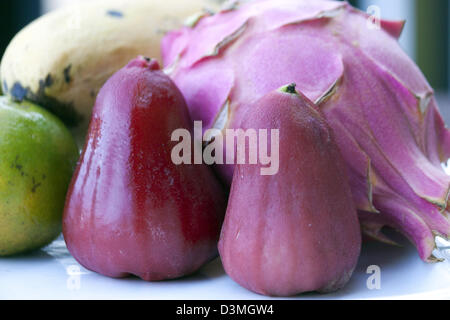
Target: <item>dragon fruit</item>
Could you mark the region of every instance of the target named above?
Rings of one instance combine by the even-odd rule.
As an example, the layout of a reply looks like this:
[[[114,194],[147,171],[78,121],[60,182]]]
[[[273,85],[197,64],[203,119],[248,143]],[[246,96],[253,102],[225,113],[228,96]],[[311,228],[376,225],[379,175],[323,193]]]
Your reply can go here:
[[[318,0],[256,0],[228,2],[218,14],[206,13],[191,21],[190,25],[167,34],[163,41],[163,55],[166,69],[186,98],[193,120],[202,121],[204,130],[214,128],[221,130],[240,127],[241,120],[252,104],[268,93],[287,83],[296,83],[298,90],[315,103],[333,129],[346,164],[354,201],[358,210],[363,233],[380,241],[392,242],[382,231],[384,225],[399,230],[417,247],[420,256],[424,261],[434,262],[435,236],[449,238],[450,226],[448,201],[450,181],[442,166],[450,156],[450,134],[440,114],[432,89],[419,69],[397,44],[405,22],[381,20],[379,24],[371,17],[345,2]],[[231,182],[234,166],[219,165],[218,171],[226,181]]]

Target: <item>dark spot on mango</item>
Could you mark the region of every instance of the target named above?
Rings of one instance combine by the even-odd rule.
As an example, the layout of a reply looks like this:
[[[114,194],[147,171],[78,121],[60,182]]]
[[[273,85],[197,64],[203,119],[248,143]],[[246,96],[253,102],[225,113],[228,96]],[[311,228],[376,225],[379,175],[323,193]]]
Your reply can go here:
[[[124,16],[125,15],[121,12],[116,10],[108,10],[107,12],[107,16],[108,15],[115,18],[123,18]]]
[[[28,93],[28,89],[24,88],[21,84],[20,82],[16,82],[13,86],[11,92],[12,97],[16,100],[18,101],[22,101],[27,97]]]
[[[47,88],[52,86],[54,82],[52,77],[51,74],[48,74],[45,79],[40,80],[39,82],[39,86],[42,87]]]
[[[20,82],[16,82],[11,90],[11,94],[14,100],[20,102],[24,100],[28,100],[31,102],[35,103],[44,108],[58,117],[69,127],[74,127],[83,121],[83,117],[76,111],[72,103],[62,103],[55,98],[51,97],[46,94],[45,89],[53,84],[53,79],[50,74],[44,80],[39,81],[39,88],[37,92],[32,92],[29,88],[25,88]]]
[[[67,66],[63,71],[64,79],[66,83],[70,83],[72,79],[71,78],[70,73],[72,66],[71,64]]]

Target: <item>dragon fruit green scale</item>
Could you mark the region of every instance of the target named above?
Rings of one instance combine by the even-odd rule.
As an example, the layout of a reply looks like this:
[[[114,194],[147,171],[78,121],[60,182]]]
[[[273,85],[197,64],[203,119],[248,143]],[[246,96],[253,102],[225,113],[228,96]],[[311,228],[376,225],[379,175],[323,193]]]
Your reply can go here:
[[[202,15],[188,26],[168,34],[163,40],[163,55],[166,69],[185,96],[193,119],[203,122],[203,129],[216,128],[222,130],[239,127],[244,114],[251,111],[249,106],[263,96],[287,83],[296,83],[298,89],[322,111],[333,130],[347,166],[353,196],[365,234],[380,241],[391,242],[381,231],[385,225],[399,230],[417,247],[420,257],[425,261],[434,261],[435,236],[450,237],[450,224],[448,203],[450,179],[441,165],[450,158],[450,134],[440,114],[432,89],[419,69],[400,47],[398,41],[405,22],[382,20],[379,25],[373,23],[368,15],[345,2],[318,0],[256,0],[228,2],[219,13]],[[234,166],[218,166],[218,171],[226,181],[231,182]]]

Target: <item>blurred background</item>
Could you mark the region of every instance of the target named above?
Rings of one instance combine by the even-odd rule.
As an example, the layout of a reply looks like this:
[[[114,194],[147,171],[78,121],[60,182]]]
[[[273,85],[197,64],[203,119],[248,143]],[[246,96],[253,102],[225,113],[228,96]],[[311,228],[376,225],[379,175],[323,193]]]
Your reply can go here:
[[[405,30],[400,40],[402,46],[409,55],[417,62],[442,101],[441,108],[445,109],[446,117],[450,124],[450,106],[448,105],[450,88],[450,4],[450,0],[350,0],[349,2],[370,14],[380,14],[382,18],[407,21]],[[0,0],[0,56],[2,55],[11,38],[24,26],[42,14],[62,6],[86,0]]]

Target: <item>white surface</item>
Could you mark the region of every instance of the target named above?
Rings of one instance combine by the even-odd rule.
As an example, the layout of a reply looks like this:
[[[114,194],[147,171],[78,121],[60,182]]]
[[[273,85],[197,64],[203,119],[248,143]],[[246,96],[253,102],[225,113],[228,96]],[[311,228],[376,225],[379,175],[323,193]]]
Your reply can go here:
[[[228,300],[269,299],[250,292],[236,284],[224,273],[219,258],[206,266],[198,274],[184,279],[165,282],[149,283],[136,278],[112,279],[90,272],[78,265],[66,249],[64,241],[59,239],[46,248],[29,255],[10,258],[0,258],[0,299],[114,299],[187,300],[207,299]],[[419,258],[414,247],[403,241],[404,247],[393,247],[379,243],[371,242],[364,245],[359,264],[351,281],[343,290],[329,295],[306,294],[293,299],[450,299],[450,263],[447,261],[435,264],[425,264]],[[367,280],[372,275],[365,272],[370,265],[378,265],[381,270],[381,290],[371,290],[367,289]],[[440,251],[450,257],[450,249]]]

